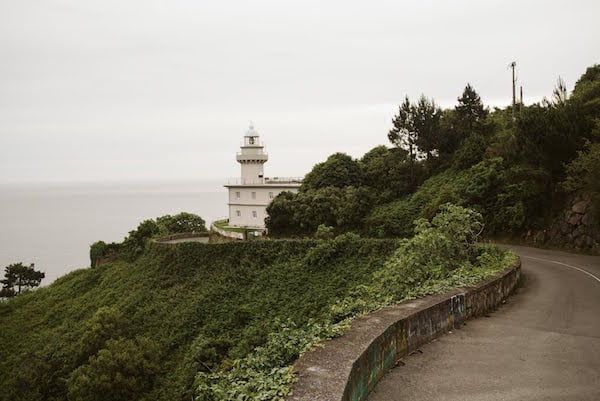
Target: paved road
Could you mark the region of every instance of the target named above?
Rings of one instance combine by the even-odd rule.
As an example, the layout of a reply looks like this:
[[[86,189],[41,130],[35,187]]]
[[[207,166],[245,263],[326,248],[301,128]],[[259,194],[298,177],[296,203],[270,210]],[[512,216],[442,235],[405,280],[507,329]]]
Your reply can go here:
[[[421,351],[408,356],[381,381],[370,396],[370,401],[421,400],[477,401],[500,400],[600,400],[600,257],[586,256],[521,247],[510,247],[521,256],[525,283],[503,306],[488,316],[469,321],[465,326],[422,347]]]

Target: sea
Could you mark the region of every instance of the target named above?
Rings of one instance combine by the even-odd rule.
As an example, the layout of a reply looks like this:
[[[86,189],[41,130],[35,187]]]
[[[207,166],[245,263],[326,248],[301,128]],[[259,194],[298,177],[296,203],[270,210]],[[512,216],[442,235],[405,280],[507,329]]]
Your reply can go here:
[[[4,267],[14,263],[35,264],[35,269],[46,272],[42,285],[47,285],[68,272],[90,266],[89,248],[92,243],[101,240],[107,242],[120,242],[143,220],[181,212],[187,212],[199,215],[209,224],[213,221],[227,216],[227,194],[222,181],[174,182],[119,182],[40,184],[0,184],[0,277],[3,277]]]

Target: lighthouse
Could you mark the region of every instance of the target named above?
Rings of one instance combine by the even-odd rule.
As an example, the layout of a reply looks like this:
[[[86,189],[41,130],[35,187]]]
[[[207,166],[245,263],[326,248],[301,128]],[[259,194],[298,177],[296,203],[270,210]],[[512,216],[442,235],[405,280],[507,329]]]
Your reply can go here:
[[[264,165],[268,160],[268,155],[265,151],[259,135],[254,126],[250,125],[243,138],[243,142],[240,151],[236,155],[236,160],[240,165],[240,177],[232,179],[225,186],[228,191],[229,226],[259,229],[265,229],[264,221],[267,216],[266,208],[277,195],[283,191],[298,192],[302,179],[301,177],[267,177],[264,173]]]
[[[241,151],[236,156],[236,160],[241,166],[241,183],[245,185],[254,184],[264,184],[264,176],[263,167],[268,159],[268,154],[264,152],[264,147],[261,143],[258,133],[254,128],[252,124],[244,136],[243,144],[241,147]]]

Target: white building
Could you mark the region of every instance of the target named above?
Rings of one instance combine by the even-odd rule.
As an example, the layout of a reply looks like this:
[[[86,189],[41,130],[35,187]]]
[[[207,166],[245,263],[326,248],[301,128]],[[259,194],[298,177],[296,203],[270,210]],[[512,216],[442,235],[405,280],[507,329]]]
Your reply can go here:
[[[276,177],[270,178],[264,176],[263,165],[268,161],[268,154],[264,152],[264,147],[260,142],[258,133],[251,125],[245,135],[241,151],[236,156],[236,160],[241,164],[241,175],[239,179],[232,179],[226,186],[228,190],[229,222],[230,226],[265,229],[266,208],[273,199],[280,193],[284,191],[297,192],[301,184],[301,178],[282,178]]]

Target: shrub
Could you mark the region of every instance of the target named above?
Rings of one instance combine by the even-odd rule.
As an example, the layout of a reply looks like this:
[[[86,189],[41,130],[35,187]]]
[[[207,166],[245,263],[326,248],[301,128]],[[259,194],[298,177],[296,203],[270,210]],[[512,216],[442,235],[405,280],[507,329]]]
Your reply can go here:
[[[323,224],[320,224],[317,228],[317,230],[315,234],[315,238],[317,239],[324,240],[329,240],[334,238],[334,231],[332,226],[327,226]]]
[[[150,219],[141,222],[135,230],[130,231],[128,236],[124,238],[122,243],[114,243],[107,244],[103,241],[97,241],[90,246],[90,261],[92,267],[96,267],[100,260],[108,258],[112,260],[122,259],[129,262],[133,262],[146,250],[147,246],[151,239],[162,236],[181,233],[202,232],[206,232],[205,220],[194,214],[182,212],[174,216],[168,215],[159,217],[154,220]]]
[[[136,399],[146,392],[151,389],[155,375],[158,373],[160,359],[157,345],[152,341],[143,337],[139,337],[134,340],[126,339],[108,340],[105,348],[101,349],[97,355],[90,357],[89,362],[74,370],[68,381],[68,399],[74,401],[102,401],[108,399],[114,401],[128,401]]]
[[[168,215],[156,218],[156,222],[159,227],[161,233],[167,235],[180,233],[203,232],[207,231],[205,220],[199,216],[191,213],[182,212],[174,216]]]
[[[461,268],[470,268],[476,262],[479,255],[478,249],[475,245],[483,229],[482,216],[473,210],[450,204],[445,204],[440,208],[440,212],[430,222],[424,219],[418,219],[415,223],[415,235],[410,239],[402,240],[399,247],[385,264],[383,269],[375,274],[381,296],[399,300],[406,296],[411,288],[423,286],[428,280],[440,280],[448,277],[451,271]]]

